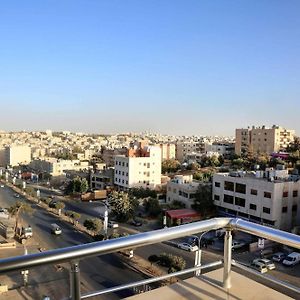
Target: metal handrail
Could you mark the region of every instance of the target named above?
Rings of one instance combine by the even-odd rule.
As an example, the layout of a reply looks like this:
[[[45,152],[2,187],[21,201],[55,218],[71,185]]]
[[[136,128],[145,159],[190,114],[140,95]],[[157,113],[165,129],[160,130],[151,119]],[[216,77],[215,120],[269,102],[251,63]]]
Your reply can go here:
[[[231,257],[232,237],[231,230],[237,230],[252,234],[299,249],[300,249],[300,236],[240,219],[236,218],[214,218],[212,219],[183,225],[176,227],[141,233],[125,237],[86,244],[51,250],[40,253],[26,255],[8,258],[0,260],[0,274],[15,271],[27,269],[48,264],[55,264],[67,262],[71,262],[71,287],[73,299],[82,299],[80,291],[80,273],[79,264],[80,260],[109,253],[135,248],[174,239],[211,230],[216,230],[222,228],[226,228],[226,233],[224,243],[224,258],[223,285],[226,289],[231,287],[230,275],[232,262]],[[83,296],[86,298],[93,293],[102,294],[109,291],[92,292]],[[131,283],[130,286],[136,286],[140,283]],[[115,287],[111,289],[117,290],[120,287]],[[196,266],[195,270],[202,269]],[[148,279],[151,281],[157,279]],[[189,270],[182,272],[188,272]]]
[[[79,261],[88,258],[101,255],[139,247],[157,243],[205,231],[223,228],[229,225],[231,219],[227,218],[215,218],[213,219],[188,224],[176,227],[169,228],[146,232],[119,238],[69,247],[50,250],[44,252],[7,258],[0,260],[0,274],[12,271],[22,270],[48,264],[55,264],[73,261]]]

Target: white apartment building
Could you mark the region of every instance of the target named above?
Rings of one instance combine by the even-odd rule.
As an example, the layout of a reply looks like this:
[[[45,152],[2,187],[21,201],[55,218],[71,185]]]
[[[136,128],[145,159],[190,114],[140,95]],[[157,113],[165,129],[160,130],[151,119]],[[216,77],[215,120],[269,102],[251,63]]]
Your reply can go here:
[[[153,189],[157,186],[161,184],[161,150],[159,147],[149,146],[145,146],[141,145],[140,148],[136,147],[129,149],[126,155],[119,155],[115,156],[115,173],[114,184],[120,188],[126,190],[135,187],[141,187]]]
[[[214,203],[218,208],[219,213],[222,215],[240,217],[255,222],[274,227],[280,229],[289,231],[295,226],[300,225],[300,183],[299,176],[289,175],[287,170],[273,170],[271,168],[265,171],[259,171],[251,173],[240,172],[224,173],[218,173],[213,176],[213,197]]]
[[[186,208],[191,208],[192,204],[194,204],[195,195],[199,187],[200,183],[195,181],[193,181],[193,175],[176,175],[174,178],[167,183],[167,195],[166,199],[167,203],[171,204],[175,201],[178,201],[184,204]]]
[[[205,148],[205,153],[209,153],[213,152],[223,156],[225,157],[230,155],[234,153],[235,147],[236,146],[232,143],[206,143],[204,144]]]
[[[250,150],[256,153],[264,153],[271,154],[278,151],[285,150],[290,143],[294,141],[295,131],[286,129],[275,125],[270,128],[266,128],[265,126],[259,127],[255,127],[244,129],[236,129],[235,153],[239,155]]]
[[[8,165],[12,167],[17,166],[20,164],[26,164],[30,163],[31,159],[31,149],[29,146],[25,145],[13,145],[0,149],[0,166],[4,167]]]

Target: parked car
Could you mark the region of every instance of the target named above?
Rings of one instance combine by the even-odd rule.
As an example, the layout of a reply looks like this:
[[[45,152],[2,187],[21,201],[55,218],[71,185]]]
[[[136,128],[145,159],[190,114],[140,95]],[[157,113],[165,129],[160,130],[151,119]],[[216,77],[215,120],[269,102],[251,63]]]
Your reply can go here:
[[[26,238],[27,239],[32,237],[33,236],[33,232],[31,227],[30,225],[27,227],[22,227],[21,232],[22,237]]]
[[[130,225],[132,225],[136,227],[142,226],[142,222],[136,221],[137,220],[132,220],[130,223]]]
[[[1,188],[4,188],[4,185],[0,185]]]
[[[238,241],[234,240],[232,242],[232,250],[238,249],[243,247],[246,246],[246,243],[242,241]]]
[[[258,262],[252,262],[250,266],[252,266],[250,267],[260,272],[261,273],[266,273],[268,270],[266,266],[262,263]]]
[[[108,227],[111,228],[118,228],[119,227],[118,223],[117,223],[113,221],[108,221]]]
[[[194,245],[194,246],[190,244],[186,243],[180,243],[179,245],[178,243],[178,248],[188,251],[193,252],[198,250],[198,246]]]
[[[300,261],[300,253],[294,252],[291,253],[283,260],[283,264],[287,266],[293,266],[299,263]]]
[[[266,266],[268,270],[272,270],[275,269],[275,265],[271,260],[263,258],[259,258],[252,261],[255,262],[253,263],[258,262],[264,264],[265,268]]]
[[[274,262],[275,261],[278,262],[282,262],[286,257],[287,255],[286,254],[282,252],[277,252],[279,253],[275,253],[272,258]]]
[[[14,195],[15,198],[20,198],[20,195],[16,193]]]
[[[57,203],[57,201],[56,200],[52,200],[49,204],[50,209],[51,208],[55,208]]]

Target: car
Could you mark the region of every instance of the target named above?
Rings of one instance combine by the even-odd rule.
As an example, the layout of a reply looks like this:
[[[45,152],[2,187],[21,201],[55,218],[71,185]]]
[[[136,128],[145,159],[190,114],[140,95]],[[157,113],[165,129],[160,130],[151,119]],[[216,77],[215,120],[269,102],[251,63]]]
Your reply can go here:
[[[277,252],[279,253],[275,253],[272,258],[272,260],[277,262],[281,262],[286,258],[286,254],[282,252]]]
[[[16,193],[14,195],[15,198],[20,198],[20,195]]]
[[[246,243],[242,241],[238,241],[234,240],[232,242],[232,250],[238,249],[243,247],[246,246]]]
[[[190,244],[186,243],[180,243],[179,245],[178,243],[178,248],[180,248],[180,249],[188,251],[193,252],[198,250],[198,246],[194,245],[194,246]]]
[[[4,188],[4,185],[0,185],[1,188]]]
[[[118,228],[119,227],[118,223],[117,223],[113,221],[108,221],[108,227],[111,228]]]
[[[130,225],[132,225],[136,227],[138,227],[142,226],[142,222],[136,221],[137,220],[132,220],[130,223]]]
[[[257,262],[252,262],[250,266],[250,267],[263,274],[264,272],[265,274],[268,270],[268,269],[263,263]]]
[[[51,208],[55,208],[57,203],[57,201],[56,200],[52,200],[49,204],[50,209]]]
[[[268,270],[273,270],[275,269],[275,265],[271,260],[264,258],[257,258],[259,259],[254,259],[253,262],[257,262],[261,263],[265,265],[265,268],[266,266]]]
[[[291,253],[284,259],[282,263],[287,266],[293,266],[299,263],[300,261],[300,253],[294,252]]]

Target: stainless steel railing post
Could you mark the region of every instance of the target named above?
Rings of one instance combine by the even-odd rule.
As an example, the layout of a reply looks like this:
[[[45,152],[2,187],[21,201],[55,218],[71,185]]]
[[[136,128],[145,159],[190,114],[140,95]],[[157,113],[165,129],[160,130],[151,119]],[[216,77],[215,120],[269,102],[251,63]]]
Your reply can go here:
[[[223,287],[227,289],[230,289],[231,287],[231,270],[232,250],[232,239],[231,228],[226,228],[226,233],[224,237],[224,262],[223,281]]]
[[[80,280],[80,273],[79,262],[75,261],[77,262],[71,262],[70,279],[70,299],[73,300],[79,300],[81,299]]]

